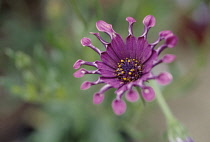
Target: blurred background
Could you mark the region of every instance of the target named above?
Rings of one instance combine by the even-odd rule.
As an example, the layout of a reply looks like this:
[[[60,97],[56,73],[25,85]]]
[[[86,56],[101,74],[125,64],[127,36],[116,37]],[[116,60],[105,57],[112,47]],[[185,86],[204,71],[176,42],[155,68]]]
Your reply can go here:
[[[210,138],[210,95],[209,91],[210,53],[210,4],[208,0],[204,1],[196,0],[131,0],[56,0],[0,0],[0,142],[165,142],[164,136],[166,131],[165,119],[156,102],[148,103],[144,106],[140,101],[133,103],[127,103],[128,106],[125,114],[121,116],[116,116],[112,111],[111,106],[111,102],[115,96],[112,89],[106,93],[105,101],[99,105],[92,104],[92,96],[101,86],[95,86],[86,91],[80,90],[80,86],[83,81],[87,80],[94,81],[96,76],[88,75],[79,79],[74,78],[72,74],[74,73],[73,64],[78,59],[89,61],[99,60],[99,57],[93,51],[88,48],[81,46],[80,41],[81,37],[90,37],[95,46],[103,50],[102,46],[94,36],[89,34],[89,32],[96,32],[95,23],[100,19],[112,24],[115,31],[119,33],[125,38],[128,35],[126,17],[130,16],[135,18],[137,22],[134,26],[134,32],[135,36],[141,35],[143,27],[142,21],[145,16],[150,14],[155,16],[157,22],[155,27],[151,29],[148,36],[150,43],[158,38],[158,32],[164,30],[171,30],[179,37],[179,43],[175,48],[164,51],[166,53],[176,54],[177,58],[175,62],[169,65],[162,65],[154,70],[156,73],[163,70],[171,72],[174,77],[174,81],[170,85],[162,87],[164,95],[175,116],[182,122],[196,142],[208,142]],[[102,34],[105,39],[108,39],[106,35]]]

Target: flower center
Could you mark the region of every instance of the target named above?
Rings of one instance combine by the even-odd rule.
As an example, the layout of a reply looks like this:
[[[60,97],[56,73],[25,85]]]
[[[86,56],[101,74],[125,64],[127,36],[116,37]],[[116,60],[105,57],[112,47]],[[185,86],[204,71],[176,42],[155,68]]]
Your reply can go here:
[[[115,71],[117,79],[118,79],[123,82],[131,82],[136,80],[140,78],[142,75],[143,66],[138,60],[134,59],[130,59],[126,58],[125,60],[120,60],[120,62],[119,62],[116,70]]]

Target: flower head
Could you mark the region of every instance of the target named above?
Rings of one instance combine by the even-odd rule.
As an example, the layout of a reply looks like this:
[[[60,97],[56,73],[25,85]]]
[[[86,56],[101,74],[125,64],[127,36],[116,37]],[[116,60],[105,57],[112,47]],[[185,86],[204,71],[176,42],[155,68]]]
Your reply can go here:
[[[103,83],[105,84],[98,92],[94,94],[93,99],[93,103],[98,104],[102,102],[104,98],[104,94],[108,89],[112,88],[116,88],[115,92],[116,96],[112,103],[112,107],[115,114],[119,115],[123,114],[126,110],[126,104],[122,97],[126,91],[126,99],[131,102],[138,101],[139,95],[134,89],[134,87],[141,87],[141,94],[145,101],[150,101],[154,100],[155,96],[155,92],[150,86],[146,86],[145,82],[149,80],[154,79],[160,84],[165,85],[171,82],[172,78],[171,74],[165,72],[155,75],[151,72],[152,68],[161,63],[170,63],[175,60],[175,55],[167,54],[160,59],[158,59],[158,55],[166,48],[172,48],[176,45],[177,39],[175,35],[170,31],[161,31],[157,40],[152,43],[148,43],[147,39],[147,35],[150,28],[155,26],[156,20],[152,15],[148,15],[143,19],[144,29],[143,34],[138,37],[134,37],[132,28],[133,24],[137,21],[131,17],[127,17],[126,20],[129,24],[128,29],[129,34],[124,41],[120,35],[113,30],[112,25],[105,22],[101,20],[96,23],[96,28],[101,32],[108,34],[111,39],[111,42],[108,42],[102,39],[99,33],[90,33],[96,36],[105,47],[105,51],[101,51],[96,47],[94,46],[89,38],[82,38],[80,43],[84,46],[90,47],[92,49],[101,57],[101,61],[90,62],[84,61],[80,59],[76,61],[73,67],[79,70],[74,73],[74,76],[78,78],[83,76],[86,74],[100,74],[99,78],[93,82],[86,81],[81,85],[81,89],[85,90],[94,85]],[[90,71],[83,68],[79,69],[81,65],[86,65],[95,67],[97,69]],[[156,48],[156,45],[162,40],[164,40],[164,43]]]

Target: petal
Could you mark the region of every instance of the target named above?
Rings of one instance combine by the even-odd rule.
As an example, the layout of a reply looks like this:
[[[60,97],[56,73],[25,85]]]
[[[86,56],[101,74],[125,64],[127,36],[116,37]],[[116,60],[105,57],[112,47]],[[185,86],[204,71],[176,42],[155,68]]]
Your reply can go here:
[[[156,80],[159,84],[164,85],[166,85],[170,83],[171,82],[173,78],[171,74],[167,72],[162,72],[164,73],[160,73],[157,77]]]
[[[84,69],[85,68],[82,68],[80,69],[73,74],[74,76],[74,77],[78,78],[82,77],[86,74],[99,74],[101,73],[97,70],[92,70],[92,71]]]
[[[99,83],[103,83],[99,77],[97,80],[93,82],[89,82],[87,81],[83,82],[80,88],[81,90],[85,90],[90,88],[91,86],[99,84]]]
[[[131,35],[127,37],[126,40],[126,47],[125,45],[126,52],[126,56],[130,58],[135,59],[136,57],[137,42],[135,37]]]
[[[97,61],[95,62],[98,67],[98,69],[105,70],[113,71],[114,73],[115,69],[111,67],[100,61]]]
[[[172,54],[166,54],[162,59],[163,62],[165,63],[169,63],[173,62],[176,58],[176,56]]]
[[[125,53],[128,51],[125,51],[125,44],[122,38],[119,34],[116,33],[116,34],[111,41],[111,45],[113,49],[119,58],[121,59],[125,58]]]
[[[143,86],[141,93],[142,91],[142,96],[144,99],[144,100],[149,102],[154,100],[155,96],[155,92],[154,91],[151,87],[147,86],[145,86],[144,88]]]
[[[101,60],[106,64],[113,68],[116,68],[117,66],[117,61],[116,61],[110,57],[108,53],[106,52],[102,52],[101,55]]]
[[[115,114],[118,115],[123,115],[121,114],[125,113],[126,109],[126,104],[123,100],[119,100],[115,99],[116,100],[113,100],[112,104],[112,108]]]
[[[83,69],[77,70],[74,74],[73,73],[74,77],[79,78],[83,77],[85,74],[85,69],[81,68]]]
[[[97,68],[97,66],[95,62],[90,62],[84,61],[80,59],[78,60],[74,63],[73,68],[76,69],[80,68],[81,65],[85,65],[92,66]]]
[[[95,104],[99,104],[103,102],[104,98],[104,94],[99,93],[95,93],[93,96],[93,103]]]
[[[105,83],[110,84],[112,87],[117,88],[121,86],[121,84],[122,86],[121,81],[117,80],[116,78],[102,77],[101,76],[101,80]]]
[[[90,46],[92,44],[90,39],[85,37],[81,39],[81,42],[82,46]]]
[[[143,72],[145,73],[149,72],[152,68],[153,67],[153,63],[156,61],[158,56],[155,50],[154,51],[153,49],[152,54],[149,59],[145,62],[143,68]]]
[[[143,38],[145,37],[139,37],[137,40],[136,56],[136,59],[142,62],[144,62],[150,57],[152,50],[149,45],[148,42]]]
[[[161,39],[165,39],[168,35],[172,35],[173,33],[171,31],[167,30],[165,31],[163,31],[159,32],[159,35]]]
[[[103,69],[99,69],[100,72],[103,77],[115,77],[115,72]]]
[[[133,24],[137,21],[135,19],[131,17],[127,17],[126,20],[129,24],[128,31],[129,31],[129,35],[133,35],[133,29],[132,28]]]
[[[148,15],[143,19],[143,23],[146,27],[151,28],[149,27],[154,27],[156,22],[156,21],[155,17],[151,15]]]
[[[96,22],[96,27],[99,31],[104,32],[108,34],[112,37],[112,36],[115,32],[113,29],[111,24],[109,24],[104,21],[100,20],[101,21]]]
[[[133,102],[137,101],[139,98],[139,94],[135,91],[131,89],[131,90],[128,91],[126,95],[127,96],[125,96],[128,101]]]
[[[107,47],[106,51],[111,58],[117,62],[119,62],[120,59],[115,52],[113,48],[109,43],[107,46]]]
[[[91,86],[91,82],[86,81],[84,82],[83,82],[80,88],[82,90],[86,90],[90,88]]]
[[[178,40],[176,36],[174,35],[170,35],[166,37],[166,44],[169,48],[173,48],[177,43],[177,39]]]

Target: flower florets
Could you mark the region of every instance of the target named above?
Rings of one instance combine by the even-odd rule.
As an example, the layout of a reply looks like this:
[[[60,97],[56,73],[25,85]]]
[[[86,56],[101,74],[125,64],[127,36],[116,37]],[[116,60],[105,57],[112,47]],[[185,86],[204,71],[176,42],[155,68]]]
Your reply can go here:
[[[147,34],[150,28],[155,26],[156,20],[152,15],[148,15],[143,19],[144,29],[143,34],[138,37],[134,37],[132,28],[133,24],[137,21],[131,17],[127,17],[126,20],[129,24],[128,29],[129,34],[124,42],[120,35],[113,30],[112,25],[105,22],[101,20],[96,23],[96,28],[101,32],[103,32],[109,35],[111,39],[111,42],[108,42],[102,39],[99,33],[90,33],[96,36],[99,40],[105,47],[105,51],[101,51],[96,47],[94,46],[89,38],[82,38],[81,43],[84,46],[90,47],[93,50],[101,57],[101,61],[90,62],[84,61],[80,59],[76,61],[73,67],[79,70],[74,73],[74,76],[78,78],[83,76],[86,74],[100,74],[99,78],[93,82],[86,81],[81,85],[81,89],[85,90],[94,85],[103,83],[105,84],[98,92],[94,94],[93,99],[93,103],[98,104],[102,103],[104,98],[104,94],[108,89],[112,88],[116,88],[115,92],[116,96],[112,103],[112,107],[115,114],[119,115],[123,114],[126,110],[126,104],[122,97],[126,91],[126,99],[131,102],[135,102],[139,99],[139,95],[134,89],[135,86],[141,88],[141,95],[145,101],[152,101],[155,97],[155,93],[151,86],[145,86],[145,82],[149,80],[154,79],[161,85],[166,85],[170,83],[172,79],[172,74],[165,72],[158,74],[160,75],[155,75],[151,72],[152,68],[161,63],[172,63],[175,59],[175,55],[167,54],[160,59],[158,59],[158,55],[166,48],[172,48],[177,44],[177,39],[175,35],[170,31],[161,31],[157,40],[152,43],[148,43],[147,38]],[[86,65],[95,67],[97,69],[91,71],[83,68],[79,69],[81,65]],[[162,40],[164,40],[164,43],[156,48],[154,47]]]

